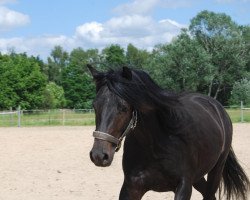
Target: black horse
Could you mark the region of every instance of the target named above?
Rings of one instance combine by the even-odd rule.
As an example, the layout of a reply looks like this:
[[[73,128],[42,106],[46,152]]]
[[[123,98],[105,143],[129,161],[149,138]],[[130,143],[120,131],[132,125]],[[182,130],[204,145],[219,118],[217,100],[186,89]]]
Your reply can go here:
[[[88,65],[95,82],[97,95],[93,103],[96,115],[96,129],[93,134],[95,138],[94,144],[89,156],[95,165],[105,167],[111,164],[115,151],[119,150],[122,140],[125,136],[123,160],[124,181],[120,193],[119,200],[140,200],[145,193],[150,190],[161,192],[166,191],[174,191],[176,200],[190,200],[192,191],[192,186],[203,195],[204,200],[216,200],[215,193],[223,182],[224,186],[224,192],[228,200],[232,198],[247,200],[247,194],[249,187],[249,180],[238,162],[231,146],[232,138],[232,125],[229,117],[219,102],[210,97],[195,93],[174,94],[162,89],[143,71],[130,69],[126,67],[116,71],[100,72]],[[203,177],[207,174],[207,180]]]

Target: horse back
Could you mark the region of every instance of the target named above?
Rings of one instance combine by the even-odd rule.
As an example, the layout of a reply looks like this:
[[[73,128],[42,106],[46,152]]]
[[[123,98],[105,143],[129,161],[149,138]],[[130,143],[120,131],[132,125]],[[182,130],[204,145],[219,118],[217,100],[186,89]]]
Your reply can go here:
[[[201,143],[201,149],[203,144],[204,145],[213,152],[221,152],[228,151],[231,145],[232,137],[232,124],[229,116],[224,108],[218,101],[211,97],[200,94],[187,94],[180,98],[180,100],[184,108],[183,108],[188,115],[190,119],[190,128],[186,131],[190,132],[187,134],[195,135],[194,139],[197,144]]]

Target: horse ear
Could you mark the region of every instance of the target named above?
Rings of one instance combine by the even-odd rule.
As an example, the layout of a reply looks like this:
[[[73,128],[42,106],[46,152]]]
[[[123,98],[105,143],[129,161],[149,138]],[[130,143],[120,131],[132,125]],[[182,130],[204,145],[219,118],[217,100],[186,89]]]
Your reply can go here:
[[[87,67],[91,73],[94,79],[96,78],[99,73],[94,67],[93,68],[91,64],[87,64]]]
[[[122,76],[123,77],[129,80],[132,80],[132,73],[131,69],[127,67],[123,67]]]

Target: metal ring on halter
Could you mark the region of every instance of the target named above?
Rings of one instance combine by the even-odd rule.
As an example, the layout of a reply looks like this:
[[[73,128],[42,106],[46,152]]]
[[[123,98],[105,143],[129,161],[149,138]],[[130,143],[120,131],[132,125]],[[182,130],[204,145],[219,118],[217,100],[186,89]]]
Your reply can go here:
[[[119,151],[120,147],[121,147],[121,143],[124,137],[129,133],[131,129],[133,130],[137,125],[137,111],[133,111],[131,120],[130,121],[127,127],[123,133],[120,137],[119,139],[107,133],[99,131],[94,131],[93,133],[93,137],[102,140],[107,141],[116,145],[116,152]]]

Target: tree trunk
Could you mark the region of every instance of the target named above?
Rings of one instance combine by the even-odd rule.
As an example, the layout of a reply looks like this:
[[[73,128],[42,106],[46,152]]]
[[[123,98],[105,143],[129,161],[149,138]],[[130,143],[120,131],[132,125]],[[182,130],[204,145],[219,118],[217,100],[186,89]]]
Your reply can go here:
[[[209,85],[208,97],[209,96],[211,96],[213,83],[213,81],[212,79]]]
[[[219,83],[219,84],[216,91],[214,98],[215,99],[217,99],[218,95],[221,90],[221,83]]]

